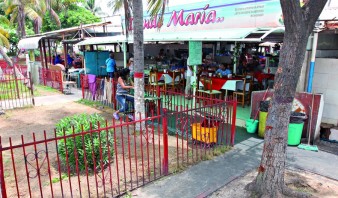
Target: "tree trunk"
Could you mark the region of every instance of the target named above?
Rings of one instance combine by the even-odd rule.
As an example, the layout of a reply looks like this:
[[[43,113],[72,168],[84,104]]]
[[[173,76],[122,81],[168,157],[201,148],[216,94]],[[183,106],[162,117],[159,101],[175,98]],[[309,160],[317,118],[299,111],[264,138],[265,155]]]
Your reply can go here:
[[[13,62],[11,60],[4,51],[3,47],[0,45],[0,53],[3,57],[4,59],[10,67],[13,67]]]
[[[19,34],[20,39],[26,36],[25,27],[25,21],[24,4],[23,5],[22,0],[18,1],[20,2],[19,4],[17,20],[18,20],[18,36]]]
[[[297,196],[301,193],[296,193],[291,191],[285,187],[284,178],[287,143],[287,137],[289,120],[292,108],[292,104],[295,94],[305,54],[308,37],[313,29],[316,21],[324,6],[326,1],[312,1],[301,8],[299,2],[300,1],[281,0],[282,9],[285,21],[285,30],[283,46],[281,52],[279,66],[275,78],[274,92],[268,114],[266,125],[264,141],[264,146],[262,156],[261,163],[258,169],[258,174],[253,183],[249,184],[248,189],[253,190],[268,197],[280,197],[281,193],[291,196]]]
[[[133,0],[133,19],[134,17],[133,23],[134,27],[133,28],[133,37],[134,43],[133,47],[134,51],[134,85],[135,91],[134,95],[135,99],[135,113],[136,111],[135,117],[137,121],[141,115],[141,118],[145,118],[145,114],[144,93],[144,47],[143,42],[144,38],[143,33],[143,9],[142,0]]]

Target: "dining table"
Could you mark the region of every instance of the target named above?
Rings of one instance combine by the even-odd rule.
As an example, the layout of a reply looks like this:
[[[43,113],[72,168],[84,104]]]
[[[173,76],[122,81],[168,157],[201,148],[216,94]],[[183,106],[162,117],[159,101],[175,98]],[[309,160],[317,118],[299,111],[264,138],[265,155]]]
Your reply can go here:
[[[225,96],[227,97],[229,89],[231,91],[235,91],[243,88],[243,82],[244,82],[242,77],[223,78],[216,77],[212,77],[210,78],[212,81],[212,89],[215,90],[224,90],[226,91]],[[200,80],[199,85],[202,86],[203,86],[202,82]]]
[[[173,80],[174,72],[166,71],[168,72],[157,72],[157,78],[159,81],[162,80],[167,84],[171,83]],[[184,76],[185,75],[181,74],[181,78],[184,78]],[[175,79],[176,81],[178,80],[176,79]]]
[[[223,89],[224,90],[236,90],[236,89],[238,82],[243,81],[243,78],[239,77],[227,78],[212,77],[210,78],[212,81],[212,89],[215,90],[219,90]],[[200,80],[200,86],[203,86],[202,82]]]

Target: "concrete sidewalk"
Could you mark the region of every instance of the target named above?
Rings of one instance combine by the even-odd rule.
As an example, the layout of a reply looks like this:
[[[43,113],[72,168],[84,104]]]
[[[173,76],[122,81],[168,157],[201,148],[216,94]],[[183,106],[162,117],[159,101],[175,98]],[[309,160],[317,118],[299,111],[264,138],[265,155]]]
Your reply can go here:
[[[136,190],[132,192],[132,196],[152,198],[159,197],[174,198],[178,197],[183,198],[204,197],[229,183],[236,178],[245,174],[259,166],[263,144],[263,140],[255,137],[248,137],[248,138],[236,144],[233,150],[209,161],[205,161],[191,167],[179,174],[169,176]],[[338,164],[338,156],[333,154],[322,152],[317,152],[301,150],[295,147],[288,147],[287,156],[287,168],[296,168],[306,170],[338,180],[338,170],[333,168],[332,164]],[[236,133],[246,133],[243,128],[239,129]]]
[[[73,101],[77,101],[81,99],[82,99],[82,91],[77,89],[73,88],[71,94],[67,95],[63,94],[58,94],[47,96],[34,97],[35,102],[35,106],[43,106],[52,105],[56,103],[65,103]]]

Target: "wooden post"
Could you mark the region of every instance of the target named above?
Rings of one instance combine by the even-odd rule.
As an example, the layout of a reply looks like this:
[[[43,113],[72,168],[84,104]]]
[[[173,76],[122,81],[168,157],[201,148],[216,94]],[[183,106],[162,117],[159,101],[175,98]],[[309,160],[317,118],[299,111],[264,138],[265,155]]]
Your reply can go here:
[[[64,65],[66,69],[68,67],[67,58],[67,44],[65,43],[63,44],[64,52]]]
[[[44,63],[43,54],[42,46],[42,42],[40,39],[39,43],[39,47],[40,53],[41,63],[42,67],[43,67],[47,68],[47,64]],[[30,61],[31,61],[35,61],[35,57],[34,60],[31,58],[33,57],[30,57]]]
[[[51,46],[50,43],[50,39],[48,39],[48,44],[49,58],[49,63],[52,64],[53,64],[52,61]]]
[[[43,52],[44,54],[43,55],[44,59],[45,67],[48,68],[48,63],[47,65],[48,61],[47,63],[46,49],[45,40],[44,39],[42,40],[41,41],[43,45]]]
[[[67,44],[65,43],[63,43],[64,53],[64,65],[66,69],[68,67],[67,62]],[[65,35],[63,33],[63,41],[65,39]]]

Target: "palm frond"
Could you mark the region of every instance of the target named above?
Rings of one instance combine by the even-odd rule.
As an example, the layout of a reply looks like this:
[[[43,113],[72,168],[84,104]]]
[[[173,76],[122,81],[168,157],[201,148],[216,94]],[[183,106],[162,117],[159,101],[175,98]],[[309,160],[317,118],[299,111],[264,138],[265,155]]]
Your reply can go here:
[[[124,7],[124,0],[109,0],[107,4],[107,6],[112,8],[113,9],[113,13],[115,13]]]
[[[153,18],[158,16],[159,14],[160,16],[161,17],[158,17],[163,19],[163,15],[167,6],[169,1],[167,0],[148,0],[148,4],[147,11],[150,15]]]
[[[33,8],[26,6],[24,9],[25,14],[29,19],[33,21],[39,18],[41,18],[39,15]]]
[[[0,15],[0,23],[6,24],[10,24],[10,21],[7,19],[8,18],[2,15]]]
[[[165,10],[169,2],[169,0],[148,0],[148,6],[147,10],[151,17],[152,18],[156,18],[158,17],[158,25],[157,27],[159,31],[162,26],[163,22],[163,18]],[[159,17],[157,16],[159,15]]]
[[[25,14],[30,20],[34,22],[34,31],[36,34],[40,32],[40,28],[42,27],[42,18],[40,16],[33,8],[26,6],[24,9]]]
[[[32,5],[35,5],[35,10],[39,11],[39,14],[43,14],[42,15],[46,13],[47,9],[47,6],[45,0],[35,0],[35,3]]]
[[[10,15],[12,12],[13,14],[13,12],[17,7],[17,5],[7,5],[7,7],[5,11],[5,15]]]
[[[0,46],[3,46],[7,48],[8,50],[10,48],[10,44],[7,38],[6,39],[6,35],[5,37],[0,31]],[[1,32],[1,28],[0,30]]]
[[[12,12],[10,19],[10,23],[13,24],[17,21],[16,18],[17,20],[18,14],[18,7],[16,7]]]

